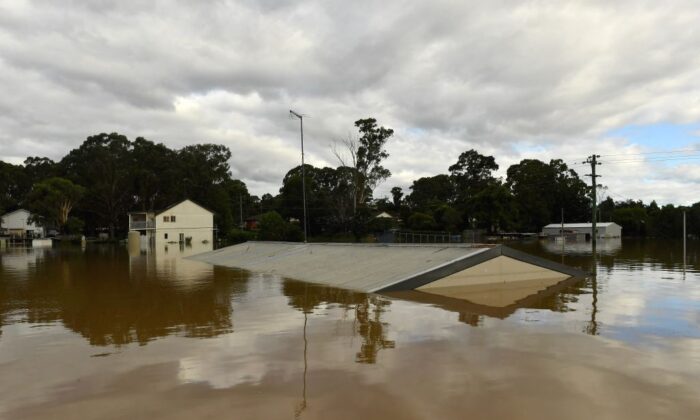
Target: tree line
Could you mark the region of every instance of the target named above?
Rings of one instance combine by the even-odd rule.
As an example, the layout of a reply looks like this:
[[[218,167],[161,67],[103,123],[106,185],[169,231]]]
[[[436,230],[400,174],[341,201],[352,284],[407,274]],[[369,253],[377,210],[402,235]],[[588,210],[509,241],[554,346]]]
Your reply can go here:
[[[66,233],[87,233],[108,232],[112,238],[123,237],[128,229],[128,211],[155,211],[188,197],[213,211],[219,236],[234,241],[250,238],[282,240],[301,240],[303,221],[302,184],[306,186],[308,231],[311,238],[327,239],[340,238],[359,240],[368,234],[392,228],[426,231],[460,232],[466,229],[480,229],[490,232],[518,231],[537,232],[546,224],[559,222],[563,211],[566,222],[591,222],[591,190],[577,173],[559,158],[545,162],[535,159],[525,159],[509,167],[504,178],[494,175],[500,168],[494,157],[470,150],[461,153],[445,173],[414,180],[406,191],[399,187],[391,188],[391,197],[374,197],[376,187],[392,175],[382,164],[389,157],[384,145],[393,137],[393,130],[378,125],[374,118],[366,118],[354,122],[358,133],[332,148],[339,166],[321,168],[305,164],[303,183],[301,165],[287,171],[278,193],[258,197],[250,194],[244,182],[232,178],[229,163],[232,153],[226,146],[214,144],[193,144],[177,150],[141,137],[131,140],[117,133],[90,136],[78,147],[56,162],[44,157],[28,157],[21,166],[0,161],[0,212],[27,207],[40,222]],[[599,204],[598,221],[613,221],[623,226],[623,234],[639,236],[675,236],[679,232],[683,209],[688,211],[688,233],[700,235],[700,202],[686,208],[670,204],[660,207],[654,201],[646,205],[640,201],[614,201],[608,197]],[[242,221],[255,218],[261,228],[254,234],[242,230]],[[373,217],[381,211],[396,216],[392,221]]]

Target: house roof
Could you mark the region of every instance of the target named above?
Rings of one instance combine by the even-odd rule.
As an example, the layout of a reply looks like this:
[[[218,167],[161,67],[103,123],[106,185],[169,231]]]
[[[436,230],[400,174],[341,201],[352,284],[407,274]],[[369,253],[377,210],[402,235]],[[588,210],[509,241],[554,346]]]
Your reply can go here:
[[[563,223],[564,228],[592,228],[592,223]],[[608,227],[613,225],[620,226],[613,222],[598,222],[596,227]],[[543,227],[546,228],[559,228],[562,226],[561,223],[551,223]]]
[[[275,274],[289,278],[366,292],[378,292],[415,289],[498,257],[503,256],[570,276],[583,277],[587,274],[578,270],[501,246],[460,244],[367,244],[265,242],[253,241],[194,256],[189,258],[217,265],[240,268],[257,272]]]
[[[152,213],[157,216],[177,206],[178,205],[188,201],[208,212],[214,214],[214,212],[210,210],[198,203],[190,199],[185,199],[170,205],[162,209],[153,211],[131,211],[127,214],[137,214]]]
[[[155,212],[156,216],[157,216],[187,201],[188,201],[196,205],[206,211],[213,214],[215,213],[198,203],[188,198],[185,199],[179,202],[172,204],[169,206],[161,210]]]
[[[0,217],[3,217],[8,216],[15,213],[20,212],[24,212],[30,214],[32,213],[28,210],[20,208],[4,214],[1,216]]]

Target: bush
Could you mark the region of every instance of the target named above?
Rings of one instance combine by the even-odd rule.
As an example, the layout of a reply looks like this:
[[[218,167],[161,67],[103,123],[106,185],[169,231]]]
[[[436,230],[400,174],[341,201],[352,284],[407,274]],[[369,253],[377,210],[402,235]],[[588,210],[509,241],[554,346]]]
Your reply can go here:
[[[436,224],[434,219],[431,215],[424,213],[416,212],[409,217],[408,222],[409,226],[414,230],[430,230],[434,229]]]
[[[227,244],[236,244],[245,242],[256,239],[256,233],[254,232],[244,230],[235,228],[230,230],[227,234],[225,238]]]
[[[287,222],[275,211],[272,211],[264,214],[260,217],[258,239],[265,241],[291,241],[298,242],[303,240],[303,233],[301,229],[298,225]]]
[[[69,217],[64,227],[66,233],[72,235],[82,234],[84,227],[85,223],[80,219],[76,217]]]

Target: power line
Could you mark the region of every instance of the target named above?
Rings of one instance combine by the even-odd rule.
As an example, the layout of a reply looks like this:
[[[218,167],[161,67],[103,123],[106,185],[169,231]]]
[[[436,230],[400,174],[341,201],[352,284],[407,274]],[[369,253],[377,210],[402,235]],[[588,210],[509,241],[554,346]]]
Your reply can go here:
[[[687,156],[661,157],[656,158],[642,159],[626,159],[614,160],[606,161],[606,163],[630,163],[653,162],[678,161],[687,160],[695,160],[700,159],[700,155],[689,155]]]
[[[646,152],[630,153],[611,154],[603,155],[599,155],[603,157],[618,156],[642,155],[663,154],[669,154],[689,152],[696,152],[700,151],[700,149],[696,148],[690,148],[686,149],[679,149],[663,151]]]

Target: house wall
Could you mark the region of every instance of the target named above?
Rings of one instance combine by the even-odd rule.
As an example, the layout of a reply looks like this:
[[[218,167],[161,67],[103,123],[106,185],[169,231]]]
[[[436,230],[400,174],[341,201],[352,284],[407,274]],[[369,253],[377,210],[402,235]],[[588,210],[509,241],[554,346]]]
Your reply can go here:
[[[185,239],[192,238],[190,243],[202,243],[204,242],[213,243],[213,228],[191,228],[187,229],[183,228],[169,228],[165,229],[159,228],[154,232],[155,244],[158,246],[169,243],[180,241],[180,234],[182,234]]]
[[[193,229],[208,229],[213,230],[213,214],[207,210],[188,200],[186,200],[181,203],[155,216],[156,229],[181,230],[183,231]],[[176,222],[164,222],[164,216],[170,217],[175,216]]]
[[[32,230],[35,234],[43,237],[45,233],[43,228],[33,223],[29,223],[28,220],[30,216],[30,212],[25,210],[19,210],[2,216],[2,222],[0,226],[3,230],[18,232],[25,232],[28,230]]]
[[[204,243],[196,242],[193,237],[192,245],[176,244],[170,244],[161,240],[156,241],[152,244],[140,240],[129,243],[129,266],[132,277],[139,278],[143,276],[164,278],[171,282],[178,282],[180,286],[189,284],[196,285],[199,280],[210,277],[214,267],[209,264],[184,258],[185,257],[213,250],[213,242]],[[139,239],[146,237],[141,235]]]

